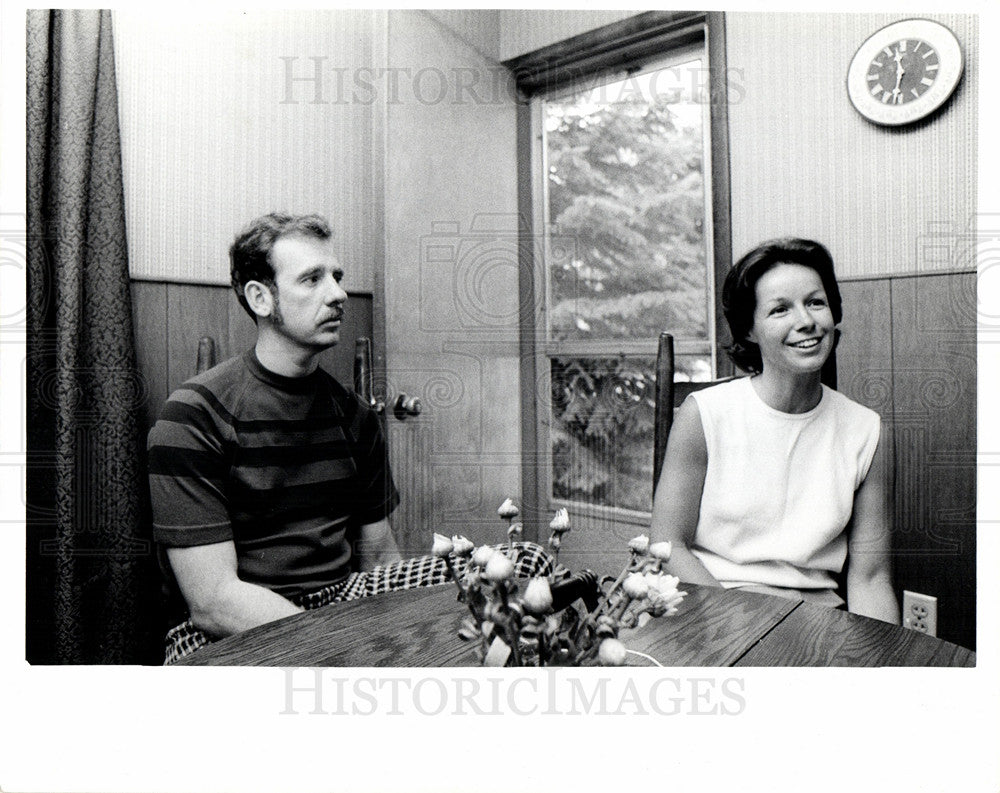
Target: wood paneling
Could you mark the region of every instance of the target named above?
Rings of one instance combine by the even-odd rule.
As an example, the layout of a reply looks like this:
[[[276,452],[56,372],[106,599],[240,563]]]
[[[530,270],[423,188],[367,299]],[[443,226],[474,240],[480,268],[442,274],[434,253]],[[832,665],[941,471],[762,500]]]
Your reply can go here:
[[[893,374],[890,282],[884,279],[847,282],[840,283],[844,314],[841,326],[842,334],[837,350],[838,390],[857,402],[878,412],[882,420],[882,440],[887,481],[892,481],[895,462],[895,445],[893,441]]]
[[[939,636],[970,647],[975,647],[976,451],[976,321],[975,274],[967,274],[900,279],[891,282],[894,366],[893,399],[896,457],[896,529],[894,537],[897,588],[908,589],[938,597]]]
[[[169,348],[166,332],[167,323],[166,308],[167,284],[161,283],[132,281],[131,288],[133,310],[132,314],[137,355],[137,363],[141,379],[145,386],[143,413],[146,423],[142,430],[148,430],[155,421],[156,416],[167,396],[167,379]]]
[[[236,304],[231,290],[227,288],[184,284],[170,284],[167,291],[167,316],[168,364],[167,375],[168,393],[195,374],[199,340],[204,337],[213,338],[216,346],[217,362],[229,358],[229,319],[230,303]]]
[[[894,536],[896,590],[909,589],[938,597],[941,638],[975,648],[975,277],[974,273],[842,282],[845,332],[838,351],[840,390],[880,413],[887,424],[896,458],[896,517]],[[420,496],[406,499],[398,514],[404,527],[400,544],[412,555],[426,550],[425,526],[442,520],[450,531],[468,533],[478,541],[499,541],[502,528],[492,516],[498,497],[517,494],[518,465],[516,420],[506,425],[484,420],[472,407],[483,404],[484,394],[507,395],[513,408],[517,399],[515,364],[482,369],[476,356],[458,355],[447,368],[440,357],[420,358],[409,354],[410,370],[397,363],[391,388],[421,395],[430,412],[405,424],[390,418],[397,481],[403,490]],[[198,339],[207,335],[217,339],[219,361],[251,346],[254,328],[228,288],[142,282],[132,283],[138,364],[147,385],[149,421],[153,421],[169,391],[194,373]],[[580,520],[560,559],[573,569],[600,567],[621,556],[628,539],[644,530],[611,517]],[[354,338],[371,333],[371,298],[351,295],[341,344],[324,354],[323,365],[347,385],[352,379]],[[436,370],[437,380],[411,383],[407,377]],[[456,436],[441,435],[452,426]]]
[[[881,413],[894,481],[893,551],[895,588],[898,595],[905,589],[938,597],[939,636],[963,646],[975,648],[976,487],[976,278],[974,273],[855,280],[840,283],[844,306],[843,337],[837,351],[841,392]]]
[[[838,390],[853,399],[877,411],[885,422],[892,422],[892,339],[890,283],[886,278],[877,280],[845,281],[840,283],[844,314],[840,328],[842,333],[837,350],[838,374]]]
[[[341,341],[320,355],[320,365],[346,387],[353,390],[353,373],[356,339],[363,336],[372,339],[372,300],[370,296],[351,294],[345,306],[345,312],[341,328]]]
[[[246,311],[239,305],[234,292],[230,291],[230,297],[231,305],[228,311],[228,350],[235,354],[247,349],[254,345],[256,340],[256,324]]]
[[[132,281],[134,327],[140,373],[146,385],[147,398],[144,411],[149,427],[154,423],[169,393],[195,374],[199,339],[211,337],[216,345],[216,362],[221,362],[252,347],[256,337],[255,326],[237,302],[231,288],[201,285]],[[372,298],[368,295],[352,294],[348,301],[339,344],[323,353],[320,360],[322,366],[348,388],[353,388],[353,368],[356,337],[372,335]]]

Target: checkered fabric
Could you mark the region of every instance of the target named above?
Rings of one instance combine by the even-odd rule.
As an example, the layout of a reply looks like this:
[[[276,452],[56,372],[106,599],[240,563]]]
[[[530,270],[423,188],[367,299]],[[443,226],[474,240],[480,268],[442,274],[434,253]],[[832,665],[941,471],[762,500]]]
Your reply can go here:
[[[429,556],[423,556],[400,561],[368,571],[353,573],[344,580],[293,600],[296,604],[308,610],[334,603],[359,599],[378,594],[446,583],[450,579],[444,560]],[[165,637],[166,649],[164,665],[170,665],[211,643],[211,639],[188,619],[170,630]],[[517,556],[514,576],[520,578],[547,576],[553,572],[553,558],[538,544],[517,541],[513,546]],[[456,573],[462,576],[467,565],[467,559],[453,559]],[[505,554],[511,547],[507,544],[493,546]]]

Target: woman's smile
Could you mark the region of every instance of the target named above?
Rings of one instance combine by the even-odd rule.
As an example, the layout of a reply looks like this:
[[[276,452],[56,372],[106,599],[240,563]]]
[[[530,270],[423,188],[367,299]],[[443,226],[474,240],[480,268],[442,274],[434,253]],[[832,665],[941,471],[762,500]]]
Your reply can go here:
[[[777,264],[761,276],[756,283],[756,304],[753,325],[748,338],[760,348],[764,372],[771,368],[771,374],[782,371],[792,374],[810,373],[819,371],[832,349],[835,324],[824,288],[818,273],[811,268],[795,264]]]

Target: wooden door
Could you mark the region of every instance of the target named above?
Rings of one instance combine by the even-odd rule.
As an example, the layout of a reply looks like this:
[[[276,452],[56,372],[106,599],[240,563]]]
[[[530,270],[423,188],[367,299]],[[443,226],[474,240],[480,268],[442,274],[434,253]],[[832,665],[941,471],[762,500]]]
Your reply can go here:
[[[383,338],[385,370],[384,382],[376,385],[388,402],[386,414],[391,463],[402,501],[391,520],[403,555],[427,552],[433,532],[466,534],[477,542],[503,534],[495,509],[506,496],[520,497],[520,472],[516,151],[515,109],[512,98],[500,93],[487,97],[463,91],[454,78],[458,72],[485,80],[499,68],[426,14],[394,10],[388,14],[387,61],[391,73],[400,76],[392,101],[386,101],[384,123],[384,272],[377,287],[385,301],[375,300],[375,339]],[[392,403],[399,394],[420,398],[422,413],[401,420],[393,414]]]

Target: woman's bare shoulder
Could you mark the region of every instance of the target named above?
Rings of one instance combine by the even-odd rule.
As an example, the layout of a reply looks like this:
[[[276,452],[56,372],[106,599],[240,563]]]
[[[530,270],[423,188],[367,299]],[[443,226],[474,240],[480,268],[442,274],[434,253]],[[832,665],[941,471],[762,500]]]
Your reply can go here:
[[[676,412],[668,441],[668,450],[677,453],[686,458],[693,456],[703,458],[707,453],[706,439],[697,400],[690,394],[682,403]]]

